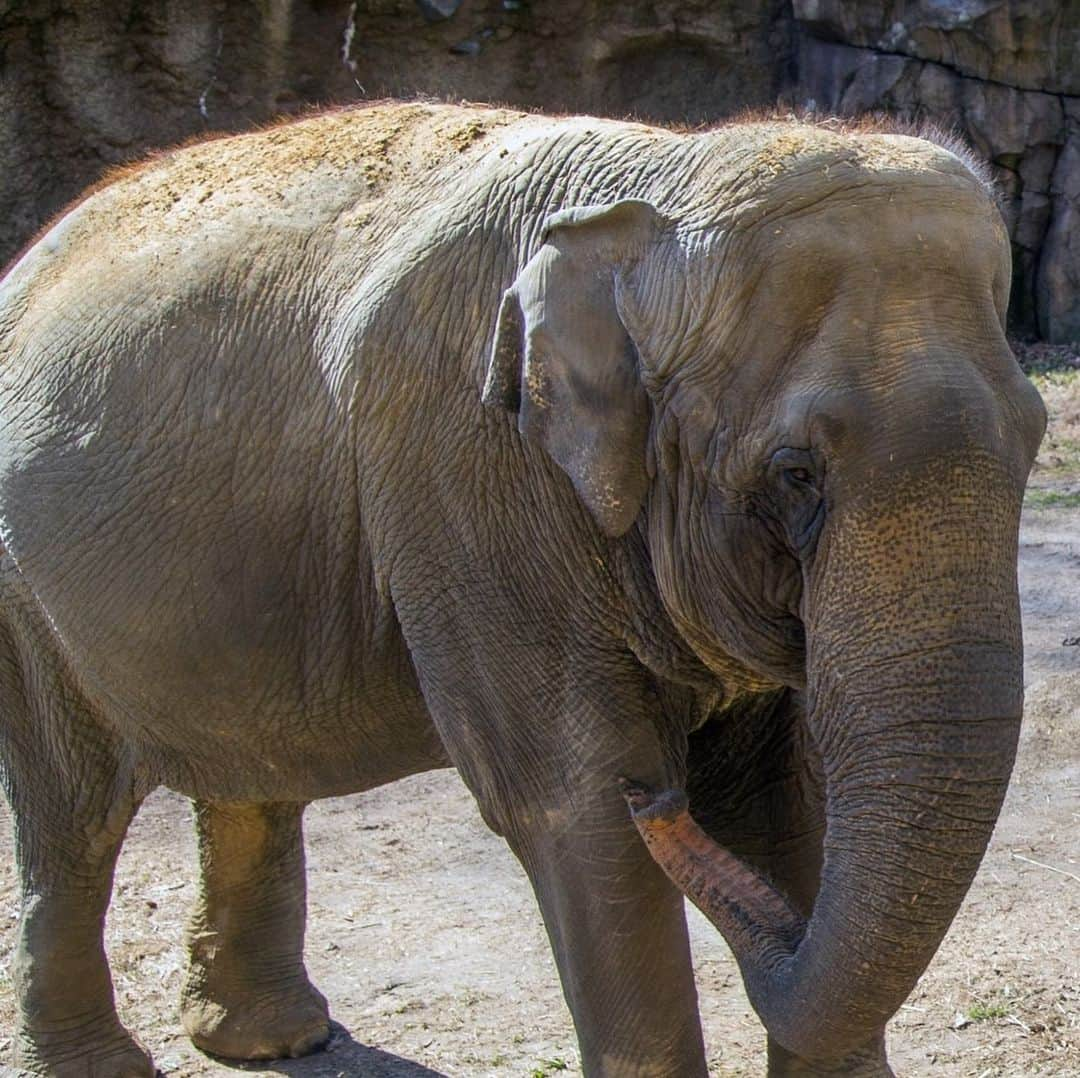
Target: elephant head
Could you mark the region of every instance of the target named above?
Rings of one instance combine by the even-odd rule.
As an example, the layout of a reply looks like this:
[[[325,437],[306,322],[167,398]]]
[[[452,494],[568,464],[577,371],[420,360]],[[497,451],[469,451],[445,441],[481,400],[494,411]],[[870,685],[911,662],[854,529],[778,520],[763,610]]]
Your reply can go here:
[[[504,297],[484,399],[518,412],[520,430],[564,470],[599,527],[611,537],[637,526],[645,534],[658,592],[676,630],[732,692],[786,683],[806,690],[809,728],[822,759],[827,791],[827,825],[820,892],[808,922],[796,916],[767,882],[732,857],[709,857],[690,841],[667,868],[685,890],[697,886],[740,963],[751,1001],[776,1040],[802,1059],[832,1061],[868,1042],[902,1002],[933,955],[971,882],[994,824],[1011,770],[1022,709],[1022,657],[1015,565],[1021,493],[1046,421],[1041,403],[1019,369],[1002,333],[1010,272],[1007,236],[987,187],[954,153],[919,139],[775,125],[745,139],[756,147],[734,170],[700,168],[681,186],[665,175],[642,197],[557,213],[546,222],[542,244]]]

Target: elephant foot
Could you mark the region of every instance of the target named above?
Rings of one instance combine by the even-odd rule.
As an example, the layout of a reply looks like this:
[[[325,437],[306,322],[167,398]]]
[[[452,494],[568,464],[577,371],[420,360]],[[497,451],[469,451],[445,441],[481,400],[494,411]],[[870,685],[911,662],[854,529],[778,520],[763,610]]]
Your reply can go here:
[[[24,1033],[17,1045],[14,1074],[39,1076],[43,1078],[155,1078],[157,1072],[150,1056],[142,1046],[115,1020],[109,1032],[89,1031],[85,1026],[58,1034]]]
[[[768,1078],[828,1078],[843,1076],[847,1078],[896,1078],[887,1061],[883,1034],[863,1048],[852,1053],[844,1059],[833,1064],[811,1063],[788,1052],[770,1038],[768,1046]]]
[[[208,1054],[234,1060],[264,1060],[301,1057],[320,1049],[330,1038],[330,1028],[327,1001],[305,978],[304,984],[294,988],[267,990],[254,986],[229,993],[209,991],[206,987],[185,989],[181,1007],[183,1025],[195,1046]]]
[[[770,1078],[841,1078],[895,1078],[895,1074],[887,1063],[867,1060],[852,1060],[834,1066],[817,1064],[804,1061],[794,1063],[786,1062],[780,1067],[773,1066],[771,1062],[767,1073]]]

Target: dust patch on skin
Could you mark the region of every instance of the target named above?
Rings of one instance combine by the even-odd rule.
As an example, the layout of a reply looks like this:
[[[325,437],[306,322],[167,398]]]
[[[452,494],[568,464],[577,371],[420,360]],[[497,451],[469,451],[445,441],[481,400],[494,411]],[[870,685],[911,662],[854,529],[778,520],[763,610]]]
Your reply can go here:
[[[971,167],[951,150],[896,131],[896,125],[807,120],[799,117],[741,118],[710,129],[687,130],[582,117],[554,117],[507,109],[419,102],[391,102],[319,113],[239,135],[214,136],[112,171],[64,211],[38,238],[55,238],[50,256],[92,255],[105,217],[115,253],[119,241],[162,240],[187,236],[234,211],[267,213],[269,222],[284,214],[301,227],[317,218],[331,201],[341,213],[357,210],[351,226],[371,220],[363,205],[411,185],[418,186],[436,170],[482,148],[496,129],[513,126],[498,142],[500,158],[577,130],[585,138],[604,129],[698,146],[704,157],[717,155],[724,173],[736,166],[749,193],[817,172],[829,183],[829,167],[855,166],[852,175],[896,171],[911,174],[928,169],[972,177]]]
[[[145,205],[167,210],[170,202],[193,197],[201,201],[225,187],[242,184],[249,193],[273,199],[284,183],[294,184],[308,172],[362,172],[375,195],[407,172],[420,168],[430,168],[476,141],[491,129],[518,117],[504,113],[477,114],[472,110],[404,104],[388,108],[326,114],[232,139],[221,139],[189,147],[134,174],[118,195],[117,209],[141,210]]]
[[[805,132],[797,129],[793,131],[781,130],[777,136],[766,143],[756,154],[754,160],[755,171],[775,176],[789,169],[794,159],[806,153],[812,148]],[[822,148],[820,142],[813,149],[818,152]]]
[[[943,127],[923,120],[912,120],[900,116],[881,114],[842,116],[805,111],[781,112],[774,110],[746,110],[713,127],[691,129],[674,126],[668,129],[682,133],[729,130],[748,127],[784,129],[836,135],[847,146],[867,144],[872,136],[879,143],[883,140],[905,140],[910,147],[926,152],[926,142],[943,151],[973,176],[996,198],[999,194],[995,179],[986,162],[980,158],[957,130]]]
[[[540,363],[533,361],[526,363],[524,371],[525,382],[528,393],[528,397],[532,407],[541,411],[547,411],[550,407],[550,403],[547,398],[547,381]]]
[[[365,220],[362,204],[375,202],[386,193],[417,181],[481,143],[491,131],[523,118],[520,112],[418,103],[330,111],[236,136],[216,137],[183,146],[111,172],[62,213],[37,238],[37,253],[64,261],[100,258],[100,234],[110,234],[110,254],[116,256],[127,245],[187,238],[236,212],[249,215],[266,213],[267,224],[284,215],[301,226],[314,224],[331,207],[353,206]]]
[[[909,134],[870,131],[853,133],[821,125],[806,126],[791,122],[761,125],[762,142],[752,158],[751,169],[759,176],[772,177],[803,171],[801,159],[807,159],[827,175],[831,166],[848,165],[870,174],[903,173],[919,174],[928,171],[968,177],[981,181],[955,153],[937,143]]]
[[[460,152],[465,150],[475,142],[487,133],[487,128],[480,122],[473,119],[449,134],[448,139]]]

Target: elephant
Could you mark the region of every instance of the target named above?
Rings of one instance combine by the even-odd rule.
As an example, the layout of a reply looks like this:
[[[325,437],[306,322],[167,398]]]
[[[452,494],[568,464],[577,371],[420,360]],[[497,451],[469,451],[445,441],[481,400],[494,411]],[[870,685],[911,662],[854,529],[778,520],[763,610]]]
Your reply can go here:
[[[692,131],[463,105],[388,102],[340,110],[176,149],[113,174],[43,233],[0,283],[0,745],[23,897],[12,979],[20,1007],[19,1062],[32,1075],[151,1077],[153,1062],[116,1013],[101,932],[119,847],[142,798],[163,785],[194,800],[201,875],[180,1017],[199,1049],[235,1060],[303,1055],[328,1039],[328,1006],[305,972],[304,805],[452,765],[531,879],[589,1077],[706,1075],[682,891],[700,903],[725,934],[766,1032],[769,1074],[889,1074],[883,1030],[933,956],[978,867],[1008,783],[1023,705],[1016,565],[1019,510],[1046,416],[1002,331],[1011,275],[1008,239],[987,181],[956,146],[885,125],[772,116]]]

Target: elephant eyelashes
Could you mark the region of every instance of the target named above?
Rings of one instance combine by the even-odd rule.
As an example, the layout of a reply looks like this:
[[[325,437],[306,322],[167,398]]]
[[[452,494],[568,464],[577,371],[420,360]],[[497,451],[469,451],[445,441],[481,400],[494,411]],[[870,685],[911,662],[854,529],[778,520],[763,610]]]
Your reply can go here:
[[[783,528],[789,548],[799,558],[806,558],[812,553],[818,533],[824,520],[825,502],[820,489],[824,468],[819,454],[809,449],[781,448],[774,453],[769,463],[767,472],[772,490],[773,511]]]

